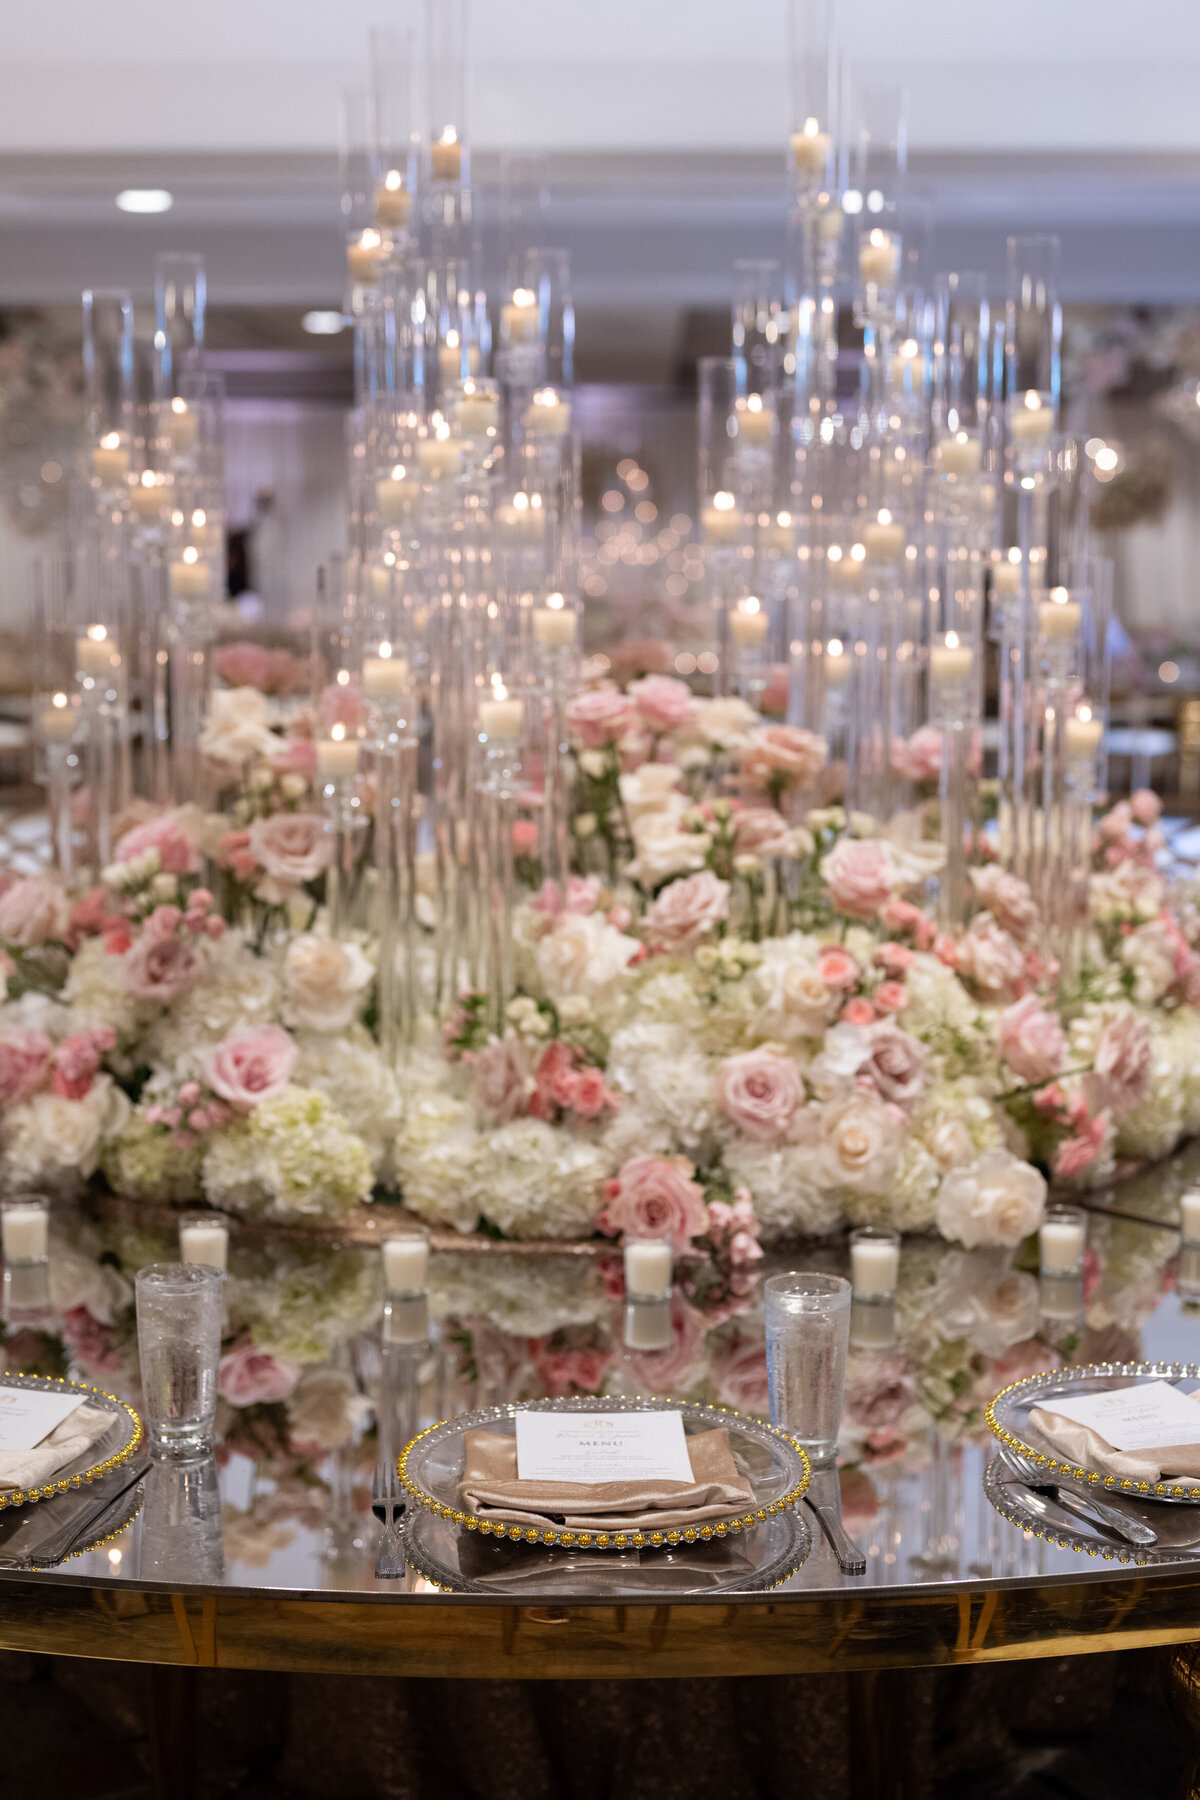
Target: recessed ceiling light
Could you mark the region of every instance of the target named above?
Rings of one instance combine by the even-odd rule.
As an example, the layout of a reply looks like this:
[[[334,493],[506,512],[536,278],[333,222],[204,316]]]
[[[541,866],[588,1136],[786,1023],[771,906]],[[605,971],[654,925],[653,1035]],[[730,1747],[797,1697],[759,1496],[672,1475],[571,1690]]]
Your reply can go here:
[[[169,191],[160,189],[128,189],[119,193],[116,198],[116,206],[123,212],[141,214],[154,214],[169,211],[173,205],[173,196]]]
[[[345,327],[345,318],[341,312],[330,310],[312,310],[303,315],[301,322],[304,332],[315,335],[335,335],[341,333]]]

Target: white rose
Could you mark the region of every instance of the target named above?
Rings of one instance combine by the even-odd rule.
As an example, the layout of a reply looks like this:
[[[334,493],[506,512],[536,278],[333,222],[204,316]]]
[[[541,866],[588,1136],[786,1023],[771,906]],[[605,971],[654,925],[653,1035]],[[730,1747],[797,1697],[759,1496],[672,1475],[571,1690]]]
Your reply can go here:
[[[814,965],[800,960],[785,962],[764,962],[758,971],[757,985],[765,1000],[754,1019],[753,1030],[757,1036],[792,1042],[799,1038],[822,1039],[830,1019],[839,1006],[841,996],[830,989]]]
[[[284,1022],[293,1027],[320,1032],[338,1032],[351,1025],[374,974],[371,965],[359,947],[308,933],[289,942],[284,961]]]
[[[106,1073],[95,1076],[90,1091],[82,1100],[70,1100],[45,1091],[9,1111],[5,1124],[5,1170],[13,1186],[35,1187],[42,1181],[56,1183],[69,1176],[85,1181],[95,1172],[103,1140],[118,1135],[129,1113],[129,1102]]]
[[[1046,1183],[1041,1173],[1005,1149],[989,1149],[968,1166],[950,1169],[943,1177],[937,1203],[937,1227],[942,1236],[973,1248],[977,1246],[1014,1246],[1039,1228],[1044,1212]]]
[[[296,1445],[314,1445],[325,1452],[349,1445],[368,1421],[371,1403],[358,1391],[353,1378],[347,1371],[318,1365],[306,1370],[286,1404],[290,1438]]]
[[[986,1252],[951,1251],[940,1259],[932,1297],[931,1316],[935,1332],[947,1342],[965,1338],[974,1350],[988,1357],[999,1357],[1016,1344],[1036,1335],[1040,1320],[1038,1283],[1031,1274],[1015,1271]]]
[[[679,829],[678,814],[672,811],[650,811],[631,821],[636,855],[626,870],[629,879],[646,888],[655,888],[677,876],[698,872],[704,868],[711,841],[706,833]]]
[[[620,776],[621,799],[631,822],[648,813],[668,812],[676,817],[684,810],[685,801],[678,791],[682,771],[677,765],[670,763],[645,763],[636,771]]]
[[[891,1177],[906,1121],[897,1109],[886,1104],[878,1095],[861,1089],[821,1107],[813,1177],[826,1187],[874,1190],[883,1187]]]
[[[536,953],[539,972],[548,993],[556,1000],[563,995],[597,995],[623,974],[640,947],[637,940],[622,933],[598,914],[582,915],[563,913],[557,920],[553,930],[540,940]]]
[[[1134,1000],[1141,1005],[1152,1005],[1165,995],[1175,981],[1175,947],[1169,930],[1161,920],[1156,919],[1131,933],[1122,943],[1122,962],[1134,972]]]
[[[133,1285],[116,1267],[99,1261],[100,1247],[89,1228],[85,1228],[85,1234],[78,1245],[52,1232],[49,1266],[50,1301],[55,1312],[62,1313],[83,1307],[101,1324],[112,1325],[117,1315],[133,1301]]]
[[[687,737],[697,737],[710,746],[728,749],[739,749],[747,742],[750,733],[763,722],[752,706],[735,696],[699,702],[687,730]]]
[[[232,770],[240,769],[246,763],[269,756],[278,748],[279,741],[267,726],[267,702],[265,696],[253,688],[216,689],[212,694],[209,712],[199,736],[199,748],[203,756]]]

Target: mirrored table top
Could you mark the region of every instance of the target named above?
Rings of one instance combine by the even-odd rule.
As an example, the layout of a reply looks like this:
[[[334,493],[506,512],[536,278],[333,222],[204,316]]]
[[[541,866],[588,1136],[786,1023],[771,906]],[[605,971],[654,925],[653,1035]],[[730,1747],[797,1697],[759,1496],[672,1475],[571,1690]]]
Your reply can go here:
[[[617,1254],[434,1251],[428,1302],[385,1309],[379,1250],[234,1236],[230,1253],[215,1456],[200,1464],[151,1466],[137,1517],[98,1546],[38,1572],[0,1567],[0,1580],[248,1596],[448,1604],[446,1593],[413,1568],[391,1580],[374,1574],[381,1527],[370,1510],[374,1468],[424,1425],[482,1406],[549,1395],[669,1395],[767,1416],[761,1276],[782,1268],[847,1269],[845,1243],[797,1245],[769,1253],[745,1295],[712,1285],[704,1265],[682,1265],[661,1329],[663,1348],[639,1348],[646,1321],[629,1326]],[[1196,1149],[1090,1200],[1086,1262],[1079,1283],[1039,1279],[1032,1242],[1016,1252],[967,1250],[920,1237],[903,1241],[896,1304],[854,1304],[838,1477],[843,1521],[866,1553],[866,1575],[844,1576],[806,1508],[813,1543],[800,1567],[772,1590],[772,1603],[848,1593],[883,1602],[906,1593],[1156,1577],[1156,1567],[1051,1541],[1008,1523],[984,1490],[994,1445],[983,1416],[996,1391],[1024,1374],[1082,1361],[1200,1359],[1200,1297],[1177,1226],[1181,1190],[1200,1175],[1200,1150]],[[140,1266],[178,1254],[170,1232],[89,1206],[54,1213],[47,1290],[33,1308],[20,1270],[6,1273],[3,1361],[8,1370],[72,1376],[138,1404],[140,1396],[132,1279]],[[692,1581],[660,1551],[620,1555],[599,1578],[594,1555],[554,1569],[541,1550],[516,1544],[504,1568],[489,1563],[483,1599],[588,1601],[711,1596],[711,1569]],[[760,1600],[762,1583],[739,1584],[735,1567],[720,1601]]]

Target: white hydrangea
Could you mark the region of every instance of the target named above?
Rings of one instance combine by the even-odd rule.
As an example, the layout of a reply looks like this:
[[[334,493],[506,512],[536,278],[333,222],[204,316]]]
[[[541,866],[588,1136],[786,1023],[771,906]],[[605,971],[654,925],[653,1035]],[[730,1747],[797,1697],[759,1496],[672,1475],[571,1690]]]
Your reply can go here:
[[[811,1145],[763,1144],[740,1138],[730,1143],[724,1158],[725,1171],[733,1183],[750,1188],[762,1239],[767,1242],[798,1236],[827,1236],[839,1229],[844,1217],[841,1201],[836,1194],[813,1183],[813,1151]]]
[[[595,1257],[574,1255],[541,1256],[457,1254],[435,1256],[430,1265],[430,1303],[434,1314],[486,1319],[502,1331],[520,1337],[540,1337],[566,1326],[590,1324],[608,1319],[612,1307],[600,1278]]]
[[[361,1035],[335,1036],[298,1034],[299,1053],[294,1078],[300,1084],[326,1096],[365,1145],[377,1176],[387,1163],[402,1115],[397,1079],[364,1031]]]
[[[932,954],[918,953],[907,973],[905,983],[908,1000],[903,1019],[904,1028],[918,1038],[945,1028],[966,1032],[971,1030],[979,1014],[980,1008],[970,997],[955,973]]]
[[[72,962],[61,996],[71,1010],[71,1029],[112,1027],[121,1045],[129,1044],[141,1028],[145,1010],[128,993],[125,986],[124,957],[109,953],[102,938],[85,938]]]
[[[942,1175],[939,1164],[915,1135],[910,1133],[902,1141],[893,1177],[886,1191],[874,1194],[845,1191],[846,1212],[852,1224],[885,1226],[904,1232],[921,1232],[933,1227],[936,1213],[936,1198]]]
[[[474,1125],[474,1105],[443,1090],[418,1091],[407,1096],[404,1117],[394,1145],[393,1166],[406,1206],[431,1225],[442,1225],[466,1235],[476,1229],[487,1172],[483,1138]]]
[[[628,1159],[641,1154],[673,1154],[677,1148],[672,1127],[660,1113],[644,1108],[638,1100],[627,1100],[609,1117],[600,1138],[611,1170],[615,1172]]]
[[[665,1127],[671,1144],[694,1158],[714,1132],[718,1121],[713,1062],[696,1047],[693,1035],[687,1028],[675,1024],[636,1023],[615,1034],[610,1043],[606,1074],[609,1087],[636,1103],[639,1118],[649,1121],[654,1137],[661,1139]],[[614,1134],[625,1139],[629,1132],[614,1121]]]
[[[589,1236],[601,1204],[608,1163],[601,1149],[591,1141],[537,1119],[514,1120],[487,1135],[486,1160],[480,1209],[486,1219],[508,1237],[570,1239]]]
[[[209,947],[205,972],[149,1029],[146,1041],[149,1059],[170,1067],[180,1079],[200,1075],[204,1054],[236,1027],[278,1022],[282,983],[273,960],[256,955],[237,931],[230,931]]]
[[[28,1189],[76,1187],[95,1172],[104,1143],[119,1136],[129,1117],[131,1104],[105,1071],[95,1075],[87,1095],[78,1101],[44,1091],[8,1110],[4,1120],[0,1162],[0,1175],[9,1189]]]

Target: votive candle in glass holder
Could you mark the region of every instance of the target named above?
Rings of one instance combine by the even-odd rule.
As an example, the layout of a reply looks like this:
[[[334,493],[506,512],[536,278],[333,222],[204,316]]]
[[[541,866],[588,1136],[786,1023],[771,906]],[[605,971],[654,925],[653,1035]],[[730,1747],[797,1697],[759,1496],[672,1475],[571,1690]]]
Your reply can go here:
[[[1200,1302],[1200,1244],[1184,1242],[1180,1248],[1176,1264],[1175,1291],[1179,1298],[1188,1303],[1195,1304]]]
[[[1076,1274],[1082,1266],[1086,1241],[1086,1214],[1081,1208],[1058,1204],[1048,1210],[1039,1232],[1040,1269],[1043,1276],[1058,1277]]]
[[[400,1346],[427,1345],[431,1337],[428,1296],[424,1291],[419,1293],[388,1295],[384,1306],[381,1333],[381,1340],[384,1346]]]
[[[625,1284],[627,1297],[632,1300],[660,1300],[671,1295],[673,1264],[672,1244],[669,1239],[634,1238],[626,1241],[623,1252]]]
[[[1069,1330],[1083,1323],[1084,1311],[1083,1280],[1078,1270],[1064,1273],[1042,1273],[1039,1285],[1039,1312],[1046,1334],[1052,1338],[1062,1338]]]
[[[17,1193],[0,1200],[0,1249],[6,1266],[12,1268],[32,1267],[48,1262],[49,1202],[45,1195],[34,1193]]]
[[[901,1239],[899,1233],[888,1229],[868,1226],[855,1229],[850,1237],[851,1284],[854,1301],[888,1302],[893,1299],[898,1281]]]
[[[670,1348],[673,1342],[673,1325],[670,1297],[650,1298],[629,1297],[624,1312],[623,1342],[626,1349],[637,1351],[658,1351]]]
[[[856,1293],[852,1295],[849,1340],[851,1348],[862,1351],[882,1351],[892,1348],[896,1340],[897,1331],[895,1299],[890,1295],[860,1296]]]
[[[1200,1245],[1200,1189],[1190,1189],[1185,1191],[1181,1197],[1181,1216],[1180,1227],[1184,1243]]]
[[[229,1227],[226,1218],[213,1212],[186,1213],[180,1221],[179,1238],[180,1256],[181,1262],[203,1264],[225,1272],[228,1266]]]
[[[427,1290],[430,1247],[428,1231],[422,1227],[385,1234],[381,1244],[385,1292],[389,1298],[424,1295]]]

